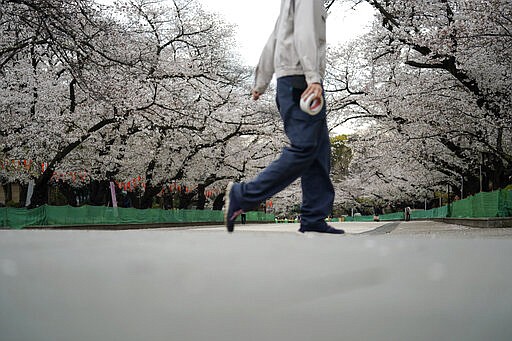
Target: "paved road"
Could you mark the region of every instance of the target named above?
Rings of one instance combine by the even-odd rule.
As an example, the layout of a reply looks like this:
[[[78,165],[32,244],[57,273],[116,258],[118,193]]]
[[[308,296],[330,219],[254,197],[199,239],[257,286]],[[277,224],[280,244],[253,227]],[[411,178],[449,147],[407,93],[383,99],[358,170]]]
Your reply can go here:
[[[437,238],[439,237],[446,238],[512,238],[512,228],[477,228],[427,221],[412,221],[410,222],[401,222],[392,232],[393,235]]]
[[[218,228],[183,230],[103,231],[0,231],[0,340],[74,341],[87,340],[347,340],[512,340],[512,242],[510,231],[487,233],[458,226],[433,223],[414,222],[395,225],[364,223],[343,225],[351,234],[343,237],[295,233],[295,226],[244,226],[231,235]]]

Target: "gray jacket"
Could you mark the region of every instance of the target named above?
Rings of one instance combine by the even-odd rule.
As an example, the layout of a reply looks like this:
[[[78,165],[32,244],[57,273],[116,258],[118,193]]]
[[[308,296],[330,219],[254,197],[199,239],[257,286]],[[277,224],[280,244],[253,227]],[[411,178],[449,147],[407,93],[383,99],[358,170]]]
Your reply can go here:
[[[323,0],[282,0],[280,13],[273,32],[264,48],[256,70],[254,90],[264,94],[275,72],[277,78],[293,75],[305,75],[307,83],[321,83],[325,73],[326,41],[326,19],[327,15]]]

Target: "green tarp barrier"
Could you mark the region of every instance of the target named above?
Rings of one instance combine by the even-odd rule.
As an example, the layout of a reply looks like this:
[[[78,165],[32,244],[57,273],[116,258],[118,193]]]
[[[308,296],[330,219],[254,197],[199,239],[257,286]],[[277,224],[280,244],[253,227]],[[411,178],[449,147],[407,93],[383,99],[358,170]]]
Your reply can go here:
[[[481,218],[504,217],[512,217],[512,190],[499,190],[492,192],[482,192],[462,200],[455,201],[448,206],[426,210],[415,210],[411,211],[411,219],[416,220],[422,219],[443,218],[451,217],[456,218]],[[405,220],[404,212],[398,212],[396,213],[386,214],[380,215],[380,221],[401,220]],[[373,216],[356,216],[354,217],[347,217],[344,221],[373,221]]]
[[[404,213],[402,212],[395,212],[397,213],[393,213],[381,215],[379,217],[380,221],[388,221],[399,220],[403,220],[404,218]]]
[[[210,210],[170,210],[154,209],[114,208],[110,207],[88,206],[77,207],[65,206],[42,206],[36,209],[4,208],[0,208],[1,223],[1,227],[17,228],[16,229],[32,226],[58,226],[81,225],[107,225],[163,223],[199,223],[203,222],[223,224],[223,212]],[[274,221],[274,215],[268,214],[261,212],[248,212],[246,216],[248,222],[261,222]]]
[[[350,222],[366,222],[373,221],[373,216],[356,216],[352,217],[347,217],[346,216],[345,221]]]
[[[5,207],[0,209],[2,213],[2,227],[21,228],[27,226],[31,226],[43,224],[46,220],[46,216],[44,207],[40,207],[35,209],[30,210],[26,209],[10,208]]]
[[[199,210],[170,210],[152,209],[142,210],[131,208],[119,208],[88,206],[77,207],[63,206],[43,206],[35,209],[0,208],[0,227],[19,228],[31,226],[97,225],[106,224],[135,224],[158,223],[195,223],[206,222],[223,223],[223,211]],[[500,190],[493,192],[483,192],[462,200],[455,201],[449,205],[425,211],[421,210],[413,210],[410,218],[416,220],[420,219],[443,218],[449,217],[464,218],[512,217],[512,190]],[[247,212],[247,222],[269,222],[275,220],[275,216],[261,212]],[[404,212],[379,215],[381,221],[404,220]],[[345,221],[351,221],[362,222],[373,221],[373,216],[346,217]]]
[[[506,190],[499,190],[499,191],[479,193],[466,199],[453,202],[450,206],[446,217],[465,218],[497,217],[508,217],[512,216],[512,191]]]

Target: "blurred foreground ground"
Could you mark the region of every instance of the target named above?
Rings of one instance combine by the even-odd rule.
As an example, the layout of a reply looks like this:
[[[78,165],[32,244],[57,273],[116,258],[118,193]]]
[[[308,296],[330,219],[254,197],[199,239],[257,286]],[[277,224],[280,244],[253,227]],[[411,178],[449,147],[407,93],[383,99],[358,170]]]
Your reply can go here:
[[[235,233],[227,234],[222,227],[118,231],[0,230],[0,340],[74,341],[79,340],[388,340],[512,340],[512,229],[477,229],[431,222],[396,223],[334,223],[352,234],[341,236],[296,233],[297,224],[237,225]]]

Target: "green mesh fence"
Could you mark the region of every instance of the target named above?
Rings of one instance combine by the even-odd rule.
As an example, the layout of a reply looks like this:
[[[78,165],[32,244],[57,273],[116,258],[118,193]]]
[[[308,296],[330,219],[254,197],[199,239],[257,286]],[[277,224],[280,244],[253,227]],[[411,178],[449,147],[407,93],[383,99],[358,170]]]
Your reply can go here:
[[[352,217],[347,217],[346,216],[345,221],[350,222],[366,222],[373,221],[373,216],[356,216]]]
[[[175,223],[199,223],[204,222],[223,223],[223,215],[222,211],[201,210],[170,210],[152,209],[142,210],[131,208],[119,208],[88,206],[83,206],[78,208],[67,206],[43,206],[35,209],[0,208],[0,227],[17,228],[32,226],[97,225],[107,224],[111,225],[122,224]],[[483,192],[462,200],[455,201],[448,206],[426,210],[413,210],[410,218],[416,220],[420,219],[443,218],[449,217],[462,218],[512,217],[512,190],[500,190],[493,192]],[[270,222],[275,220],[274,215],[257,212],[247,212],[247,222]],[[404,220],[404,212],[379,215],[380,221]],[[373,216],[345,217],[345,221],[367,222],[373,220]]]
[[[46,216],[44,207],[40,207],[32,210],[13,208],[0,208],[2,215],[2,227],[21,228],[27,226],[39,225],[45,222]]]
[[[136,224],[167,223],[200,223],[204,222],[213,223],[223,223],[223,212],[210,210],[173,210],[151,209],[142,210],[131,208],[119,208],[92,206],[73,207],[69,206],[42,206],[36,209],[0,208],[1,227],[6,227],[18,229],[33,226],[58,226],[81,225],[113,225]],[[246,217],[248,222],[270,222],[275,220],[274,215],[268,214],[261,212],[248,212]]]
[[[482,192],[462,200],[455,201],[448,206],[426,210],[415,210],[411,211],[411,219],[416,220],[422,219],[443,218],[451,217],[456,218],[480,218],[503,217],[512,217],[512,190],[500,190],[492,192]],[[398,212],[396,213],[386,214],[380,215],[380,221],[405,220],[404,212]],[[373,220],[373,216],[357,216],[353,217],[347,217],[345,221],[365,222]]]
[[[393,213],[381,215],[379,217],[380,221],[388,221],[399,220],[403,220],[404,218],[404,213],[402,212],[395,212],[397,213]]]
[[[448,217],[465,218],[497,217],[507,217],[512,216],[512,212],[511,208],[512,204],[512,191],[506,190],[499,190],[499,191],[479,193],[466,199],[453,202],[449,208]]]

